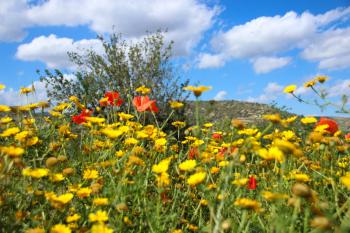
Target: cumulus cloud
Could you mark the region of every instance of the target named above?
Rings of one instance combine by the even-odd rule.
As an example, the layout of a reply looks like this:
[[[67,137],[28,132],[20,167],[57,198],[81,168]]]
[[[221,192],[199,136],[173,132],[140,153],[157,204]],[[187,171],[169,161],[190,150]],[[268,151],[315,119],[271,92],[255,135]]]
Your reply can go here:
[[[264,89],[262,94],[256,97],[249,97],[248,96],[247,101],[250,102],[269,103],[270,102],[277,99],[280,94],[281,94],[283,90],[283,86],[280,85],[274,82],[271,82],[267,84],[267,85]]]
[[[95,39],[74,41],[69,38],[59,38],[55,35],[52,34],[48,36],[42,36],[35,38],[30,42],[19,46],[16,53],[16,58],[25,61],[40,61],[44,63],[51,68],[74,68],[74,66],[69,60],[67,52],[83,52],[92,49],[98,53],[103,53],[103,48],[100,40]]]
[[[267,73],[272,71],[273,70],[284,67],[290,63],[291,59],[290,57],[260,57],[256,59],[254,59],[252,60],[254,71],[259,74]]]
[[[295,12],[291,11],[282,16],[278,15],[271,17],[259,17],[243,24],[234,26],[228,30],[220,32],[212,38],[211,45],[213,52],[211,56],[218,56],[222,58],[221,64],[233,59],[247,59],[259,61],[259,57],[276,57],[277,54],[287,52],[296,48],[302,49],[308,45],[312,41],[316,39],[319,34],[323,32],[327,26],[336,21],[344,18],[350,15],[350,7],[346,8],[340,8],[329,11],[323,14],[316,15],[306,12],[299,15]],[[280,59],[280,64],[288,64],[287,60],[281,61]],[[265,69],[267,72],[272,70]],[[201,58],[206,60],[206,57]]]
[[[343,68],[350,67],[350,27],[345,29],[338,29],[326,32],[314,39],[314,41],[308,45],[302,53],[302,57],[308,60],[319,62],[318,63],[319,68],[334,69],[338,69]]]
[[[44,83],[39,81],[36,81],[32,83],[34,84],[28,86],[28,87],[32,87],[32,85],[35,87],[35,93],[32,94],[32,93],[27,96],[19,94],[19,90],[15,90],[11,88],[9,89],[4,89],[0,91],[0,104],[2,104],[12,106],[17,106],[42,101],[46,101],[47,97],[45,85]]]
[[[47,94],[47,88],[51,88],[50,87],[46,87],[44,82],[39,81],[35,81],[32,83],[33,84],[26,86],[30,88],[34,86],[36,92],[28,94],[28,98],[26,95],[20,95],[20,90],[15,90],[12,88],[0,90],[0,104],[12,106],[17,106],[24,105],[41,101],[45,101],[48,99]],[[75,81],[77,77],[73,74],[64,74],[63,77],[68,80]]]
[[[219,55],[213,55],[205,53],[203,53],[199,55],[197,67],[201,69],[204,68],[216,68],[221,67],[223,66],[225,62],[223,58]]]
[[[223,91],[219,91],[215,96],[213,99],[217,101],[219,101],[224,100],[226,96],[228,93],[227,92],[222,90]]]
[[[119,0],[112,1],[108,0],[57,0],[39,1],[39,3],[30,5],[24,0],[12,0],[10,1],[1,1],[0,10],[0,18],[6,20],[0,27],[0,40],[8,40],[24,38],[25,33],[24,29],[35,26],[86,26],[98,33],[109,33],[113,31],[113,27],[119,32],[123,33],[127,38],[141,38],[145,35],[147,31],[153,32],[159,29],[167,30],[166,39],[175,41],[175,50],[179,55],[187,54],[198,42],[201,38],[203,33],[211,27],[215,17],[221,9],[217,6],[210,7],[201,1],[197,0],[179,0],[175,1],[153,0],[133,0],[129,1]]]
[[[337,82],[333,85],[331,87],[327,88],[327,92],[329,97],[339,97],[343,95],[349,95],[350,91],[350,79],[346,79]]]
[[[0,41],[18,41],[24,38],[26,34],[24,28],[30,25],[30,22],[26,16],[25,12],[29,9],[25,0],[14,0],[8,1],[4,1],[0,1],[0,17],[1,21],[0,26]]]

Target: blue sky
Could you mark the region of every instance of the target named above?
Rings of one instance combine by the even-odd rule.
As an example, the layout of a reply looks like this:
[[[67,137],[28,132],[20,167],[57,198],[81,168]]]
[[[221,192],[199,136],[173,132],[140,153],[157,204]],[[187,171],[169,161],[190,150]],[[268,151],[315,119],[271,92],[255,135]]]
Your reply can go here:
[[[0,92],[0,104],[17,105],[26,101],[17,94],[20,87],[29,85],[34,82],[37,87],[37,94],[31,101],[46,99],[44,86],[38,82],[37,69],[54,68],[62,69],[70,78],[75,69],[67,58],[66,52],[83,48],[92,48],[102,52],[99,42],[95,39],[97,34],[108,35],[112,30],[113,25],[130,40],[142,38],[146,31],[153,31],[160,28],[168,28],[166,39],[175,41],[176,64],[183,78],[189,78],[193,84],[210,85],[213,89],[203,95],[203,99],[231,100],[231,99],[266,103],[277,102],[278,106],[286,106],[293,112],[305,114],[321,114],[334,115],[334,109],[329,109],[323,114],[315,107],[301,104],[282,93],[283,87],[290,84],[299,85],[297,92],[309,100],[315,98],[308,89],[302,88],[304,82],[318,75],[326,75],[331,78],[325,85],[332,100],[338,101],[342,95],[350,92],[350,0],[314,1],[293,0],[288,1],[230,0],[223,1],[215,0],[202,1],[196,0],[180,0],[176,1],[160,0],[117,1],[107,0],[58,0],[36,1],[14,0],[10,1],[0,0],[0,18],[5,20],[0,27],[0,82],[8,87]]]

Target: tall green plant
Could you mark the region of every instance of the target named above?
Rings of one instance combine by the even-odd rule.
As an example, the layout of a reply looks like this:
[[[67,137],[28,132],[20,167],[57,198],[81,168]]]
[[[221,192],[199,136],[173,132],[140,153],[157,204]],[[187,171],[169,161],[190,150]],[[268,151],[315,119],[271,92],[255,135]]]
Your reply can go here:
[[[181,82],[179,75],[172,62],[172,55],[173,42],[166,44],[164,40],[164,33],[160,31],[147,35],[144,39],[138,42],[130,43],[123,39],[121,34],[111,34],[109,39],[107,40],[101,36],[98,37],[103,46],[104,52],[100,54],[93,50],[89,50],[87,53],[69,52],[70,60],[77,66],[76,79],[72,80],[65,79],[63,73],[59,70],[50,71],[46,69],[44,74],[40,74],[41,80],[45,82],[48,92],[48,96],[58,101],[65,101],[69,96],[74,95],[78,97],[80,101],[90,107],[94,108],[99,105],[99,101],[103,96],[106,91],[118,91],[123,99],[127,100],[136,95],[135,90],[138,87],[144,85],[153,89],[149,97],[156,100],[160,110],[158,117],[162,120],[166,119],[170,111],[167,105],[170,100],[178,100],[183,101],[187,99],[182,88],[188,84],[188,80]],[[177,117],[181,118],[182,113],[180,112]]]

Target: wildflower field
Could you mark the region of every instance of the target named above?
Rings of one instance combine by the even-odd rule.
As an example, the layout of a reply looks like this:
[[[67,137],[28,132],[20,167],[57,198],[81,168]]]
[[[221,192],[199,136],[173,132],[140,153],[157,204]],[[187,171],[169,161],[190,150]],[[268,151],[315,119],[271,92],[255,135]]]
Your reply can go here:
[[[33,103],[18,107],[0,106],[0,232],[55,233],[84,232],[98,233],[109,232],[214,232],[350,232],[350,199],[349,146],[350,134],[340,131],[336,121],[326,118],[304,117],[296,116],[284,118],[277,114],[263,116],[266,123],[263,128],[248,126],[238,120],[233,119],[229,127],[221,128],[214,122],[206,122],[205,117],[198,114],[201,93],[211,88],[188,86],[184,89],[194,94],[197,100],[195,125],[189,125],[185,122],[172,120],[172,115],[184,105],[176,100],[169,103],[172,112],[164,122],[157,122],[157,100],[150,99],[148,95],[152,90],[142,85],[136,91],[139,95],[123,100],[116,89],[101,96],[100,107],[88,110],[74,95],[67,101],[50,107],[47,102]],[[324,82],[325,78],[319,77],[305,85],[311,88]],[[287,95],[294,95],[295,85],[284,88]],[[21,88],[22,95],[32,95],[32,88]],[[129,112],[120,112],[122,105],[128,106]],[[153,120],[154,124],[145,123],[146,116]]]

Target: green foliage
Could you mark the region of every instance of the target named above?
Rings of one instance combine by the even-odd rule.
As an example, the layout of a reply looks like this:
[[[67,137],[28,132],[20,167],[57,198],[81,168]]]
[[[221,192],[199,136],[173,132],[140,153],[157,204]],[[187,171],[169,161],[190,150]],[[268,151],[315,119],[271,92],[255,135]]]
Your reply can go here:
[[[166,106],[170,100],[178,100],[183,101],[187,99],[182,88],[188,84],[188,80],[181,82],[172,62],[172,49],[173,43],[165,44],[163,32],[159,31],[157,33],[148,35],[141,42],[129,43],[124,40],[120,34],[112,34],[108,41],[101,36],[97,37],[103,42],[104,54],[98,54],[96,51],[90,50],[86,53],[82,54],[75,52],[69,52],[70,59],[78,68],[75,74],[77,80],[70,80],[66,79],[61,71],[57,70],[51,71],[46,69],[44,75],[41,75],[41,80],[44,81],[48,89],[48,96],[58,101],[66,101],[69,96],[76,95],[82,103],[91,108],[95,108],[99,105],[99,101],[104,95],[105,91],[118,91],[123,99],[127,102],[136,95],[135,90],[138,87],[144,85],[152,89],[150,96],[151,99],[156,99],[160,112],[157,116],[161,121],[167,118],[171,109]],[[181,111],[176,118],[181,118]],[[121,108],[128,108],[125,104]]]

